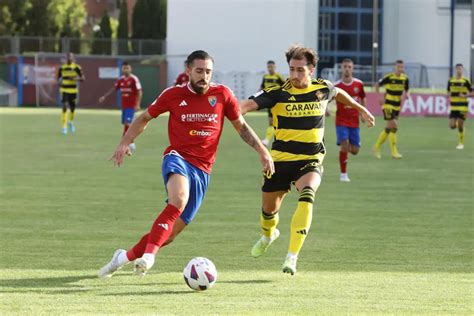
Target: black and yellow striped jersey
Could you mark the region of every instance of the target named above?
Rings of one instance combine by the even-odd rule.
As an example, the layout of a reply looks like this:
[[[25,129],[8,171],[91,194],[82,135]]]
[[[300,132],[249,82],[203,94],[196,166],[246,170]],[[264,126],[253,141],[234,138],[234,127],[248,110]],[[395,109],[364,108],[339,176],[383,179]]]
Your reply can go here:
[[[280,86],[284,84],[285,83],[285,79],[284,78],[281,74],[277,73],[276,73],[272,75],[267,73],[267,74],[264,75],[262,80],[261,87],[259,88],[264,89],[269,88],[275,86]]]
[[[58,71],[58,79],[61,79],[60,92],[63,93],[68,93],[73,94],[78,92],[77,79],[76,81],[77,76],[82,77],[82,69],[77,63],[66,64],[61,65]]]
[[[275,130],[275,139],[272,145],[271,153],[274,161],[292,161],[311,160],[316,159],[322,162],[325,154],[324,133],[325,112],[329,101],[333,99],[336,94],[336,90],[333,85],[328,81],[320,79],[313,79],[308,87],[304,89],[299,89],[294,87],[288,79],[281,87],[275,86],[260,91],[251,97],[257,104],[259,109],[266,108],[271,109],[273,121],[273,126]]]
[[[400,111],[401,99],[404,91],[409,91],[409,80],[407,75],[403,73],[398,76],[394,73],[389,73],[379,80],[379,85],[385,87],[385,101],[383,107],[385,109],[389,109],[397,111]]]
[[[463,77],[459,78],[459,79],[455,77],[451,77],[449,81],[448,80],[447,90],[449,94],[450,98],[451,111],[463,111],[468,112],[468,99],[467,95],[472,91],[471,83],[467,78]],[[465,94],[466,96],[460,96],[460,94]]]

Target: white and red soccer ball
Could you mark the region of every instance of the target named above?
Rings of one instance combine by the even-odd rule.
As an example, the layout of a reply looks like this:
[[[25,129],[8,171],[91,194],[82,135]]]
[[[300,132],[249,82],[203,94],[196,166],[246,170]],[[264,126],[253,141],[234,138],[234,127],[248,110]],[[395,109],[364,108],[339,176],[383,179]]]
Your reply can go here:
[[[201,291],[206,290],[212,287],[215,283],[217,279],[217,271],[215,265],[209,259],[201,257],[195,257],[189,261],[183,272],[184,279],[187,285],[192,289],[197,291]]]

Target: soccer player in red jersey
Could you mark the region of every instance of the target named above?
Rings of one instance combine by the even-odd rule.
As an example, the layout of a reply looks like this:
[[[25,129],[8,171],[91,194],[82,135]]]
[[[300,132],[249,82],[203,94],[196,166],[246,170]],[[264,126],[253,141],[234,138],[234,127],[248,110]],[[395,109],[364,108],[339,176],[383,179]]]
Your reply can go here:
[[[109,90],[109,91],[98,99],[101,104],[105,99],[108,96],[114,91],[120,91],[121,93],[122,119],[123,129],[123,134],[124,136],[133,120],[135,111],[140,109],[140,105],[142,96],[142,88],[138,77],[132,74],[132,66],[127,62],[123,62],[121,69],[122,75],[115,83],[114,87]],[[129,146],[132,152],[136,149],[134,142],[131,142]]]
[[[348,152],[356,156],[360,147],[359,112],[357,110],[340,102],[337,102],[336,123],[337,145],[340,145],[339,160],[341,173],[340,177],[340,181],[345,182],[350,182],[347,171],[347,166]],[[342,61],[341,66],[342,78],[334,84],[335,86],[345,91],[358,103],[365,107],[365,93],[363,83],[361,80],[352,77],[353,69],[353,61],[347,58]]]
[[[199,208],[206,192],[220,137],[223,127],[225,117],[230,121],[243,140],[258,152],[264,173],[273,174],[274,164],[269,152],[241,115],[238,102],[230,89],[223,85],[210,83],[213,71],[213,59],[208,53],[199,50],[190,54],[187,59],[187,70],[191,81],[186,85],[175,86],[167,89],[134,121],[116,149],[111,159],[118,166],[122,165],[125,156],[131,154],[128,145],[143,132],[150,121],[165,112],[169,112],[168,130],[170,145],[164,152],[162,167],[162,173],[168,197],[166,206],[154,222],[149,233],[145,234],[138,243],[127,251],[122,249],[116,250],[111,261],[99,271],[99,277],[110,277],[116,271],[129,262],[134,260],[135,272],[139,275],[144,275],[153,266],[156,254],[160,248],[174,240],[193,219]]]
[[[185,68],[183,72],[179,74],[175,81],[174,86],[185,84],[189,82],[189,77],[186,70],[186,61],[184,64],[184,68]]]

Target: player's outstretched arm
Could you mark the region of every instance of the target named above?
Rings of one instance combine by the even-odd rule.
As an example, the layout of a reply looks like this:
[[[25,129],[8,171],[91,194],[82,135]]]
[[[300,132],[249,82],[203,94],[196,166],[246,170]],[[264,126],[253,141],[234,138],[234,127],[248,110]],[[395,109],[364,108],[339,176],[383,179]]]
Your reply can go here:
[[[258,109],[258,105],[257,104],[254,100],[250,99],[246,100],[240,100],[239,103],[240,110],[243,116],[244,115],[247,114],[246,113],[254,111]]]
[[[357,102],[345,91],[341,89],[337,88],[336,89],[337,91],[336,100],[346,105],[356,109],[361,113],[363,119],[367,124],[368,127],[372,127],[375,126],[375,119],[373,115],[363,106]]]
[[[114,153],[110,159],[113,161],[115,166],[121,166],[123,162],[125,155],[131,155],[129,147],[130,143],[138,137],[145,129],[149,121],[154,118],[146,111],[136,118],[130,126],[125,135],[123,136],[121,141],[117,147]]]
[[[115,91],[115,87],[113,87],[109,89],[104,95],[99,98],[99,103],[100,103],[104,102],[105,98],[109,96],[111,93]]]
[[[263,169],[264,172],[271,175],[275,172],[274,162],[270,154],[265,146],[263,145],[258,137],[251,127],[246,122],[242,115],[236,120],[232,121],[234,127],[244,141],[258,152]]]

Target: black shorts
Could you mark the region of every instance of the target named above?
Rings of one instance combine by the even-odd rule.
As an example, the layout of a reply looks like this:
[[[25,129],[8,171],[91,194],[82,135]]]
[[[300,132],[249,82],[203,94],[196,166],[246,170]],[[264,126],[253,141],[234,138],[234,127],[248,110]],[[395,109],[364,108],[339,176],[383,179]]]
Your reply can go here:
[[[323,167],[319,160],[302,160],[304,161],[276,162],[275,163],[275,172],[270,178],[264,177],[264,182],[262,188],[262,192],[290,191],[291,185],[304,175],[310,172],[316,172],[322,176],[323,172]]]
[[[450,111],[449,118],[452,119],[457,119],[466,120],[466,116],[467,112],[465,111],[452,111],[454,110]]]
[[[74,104],[76,103],[77,95],[77,93],[67,93],[63,92],[62,95],[62,103],[68,103],[69,105]]]
[[[399,113],[400,112],[399,110],[395,110],[388,108],[383,108],[384,121],[385,119],[386,121],[391,120],[398,119]]]

